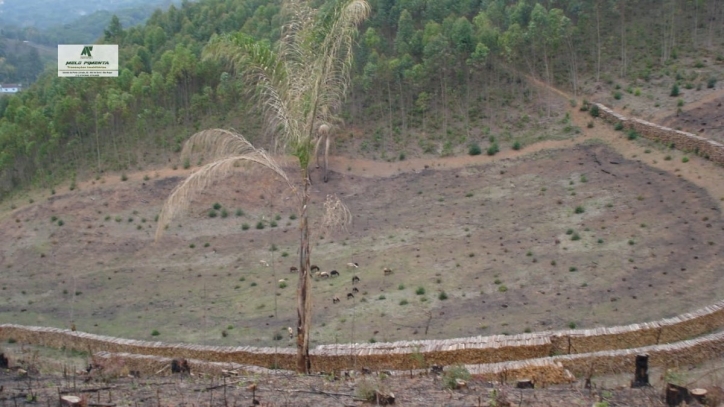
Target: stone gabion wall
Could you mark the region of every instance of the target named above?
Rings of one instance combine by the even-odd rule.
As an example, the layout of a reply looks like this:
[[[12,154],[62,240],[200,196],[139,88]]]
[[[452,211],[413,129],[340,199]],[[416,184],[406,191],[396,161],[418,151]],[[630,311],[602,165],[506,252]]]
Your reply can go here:
[[[603,104],[597,103],[593,104],[598,107],[600,117],[604,120],[613,124],[621,123],[625,129],[632,129],[644,137],[673,147],[683,151],[695,153],[716,163],[724,165],[724,144],[691,133],[673,129],[635,118],[628,118],[615,112]]]

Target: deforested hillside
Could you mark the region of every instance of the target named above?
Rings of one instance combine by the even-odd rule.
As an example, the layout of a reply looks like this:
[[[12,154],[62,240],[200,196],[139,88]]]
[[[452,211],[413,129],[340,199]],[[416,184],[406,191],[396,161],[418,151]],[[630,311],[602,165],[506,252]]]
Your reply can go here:
[[[571,1],[495,0],[474,1],[372,0],[372,15],[361,29],[355,53],[353,83],[332,148],[335,153],[388,161],[423,156],[447,156],[483,150],[520,148],[539,140],[565,137],[578,131],[562,113],[564,104],[548,92],[528,85],[533,79],[580,96],[600,99],[644,115],[663,108],[683,108],[698,95],[716,88],[724,66],[724,5],[717,1],[645,0],[612,2],[600,0]],[[120,44],[122,70],[118,78],[90,80],[59,78],[52,69],[19,95],[0,97],[0,189],[4,194],[33,183],[48,188],[63,182],[94,177],[106,172],[170,166],[183,141],[198,129],[210,127],[235,128],[260,145],[265,144],[258,116],[247,102],[250,89],[242,85],[236,72],[223,61],[205,57],[204,48],[213,35],[241,31],[255,40],[275,44],[285,18],[279,1],[239,0],[203,0],[155,12],[144,26],[125,28],[115,19],[99,42]],[[8,44],[0,42],[0,74],[14,67],[6,56]],[[323,14],[334,2],[315,1]]]

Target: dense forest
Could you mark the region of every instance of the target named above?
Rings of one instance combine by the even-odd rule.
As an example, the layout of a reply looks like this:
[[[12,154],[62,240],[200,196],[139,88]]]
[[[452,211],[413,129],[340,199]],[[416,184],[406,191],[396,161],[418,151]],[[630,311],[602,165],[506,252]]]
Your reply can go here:
[[[723,61],[724,3],[714,0],[371,0],[372,15],[359,32],[351,94],[343,117],[345,126],[361,128],[366,135],[357,152],[387,159],[387,154],[449,154],[454,148],[502,129],[500,107],[517,108],[521,123],[550,117],[550,109],[520,78],[525,74],[577,94],[584,78],[604,82],[647,81],[665,71],[673,82],[681,80],[679,60],[703,55],[713,60]],[[244,86],[222,61],[203,58],[204,47],[213,34],[241,31],[259,41],[276,42],[284,19],[280,0],[203,0],[155,12],[144,25],[125,29],[119,18],[114,18],[98,42],[120,44],[121,71],[118,78],[58,78],[54,70],[46,71],[33,86],[16,96],[0,98],[0,190],[8,190],[33,183],[47,187],[80,173],[86,175],[111,170],[128,170],[167,163],[186,138],[202,127],[233,127],[263,146],[257,116],[249,111]],[[318,7],[335,0],[315,0]]]

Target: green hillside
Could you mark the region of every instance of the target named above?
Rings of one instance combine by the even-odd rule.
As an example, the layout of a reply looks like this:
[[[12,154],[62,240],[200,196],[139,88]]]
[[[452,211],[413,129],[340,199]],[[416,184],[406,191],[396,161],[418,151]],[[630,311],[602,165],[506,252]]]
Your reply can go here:
[[[676,99],[658,101],[659,95],[676,84],[683,89],[704,89],[717,83],[724,59],[724,5],[714,0],[557,1],[509,0],[369,0],[374,13],[361,30],[356,55],[352,89],[344,113],[344,126],[337,140],[336,151],[388,160],[424,155],[465,154],[472,145],[510,147],[575,131],[565,118],[559,118],[547,95],[529,84],[525,75],[580,95],[609,90],[612,99],[651,104],[676,103]],[[168,165],[184,140],[198,129],[215,126],[241,130],[251,141],[263,143],[257,116],[246,103],[248,90],[220,61],[202,58],[204,47],[213,34],[241,31],[260,41],[276,42],[283,22],[280,0],[204,0],[154,12],[145,25],[125,29],[121,24],[110,24],[100,41],[120,44],[122,71],[118,78],[94,79],[57,78],[55,71],[45,72],[33,86],[17,96],[0,98],[0,191],[8,192],[32,184],[49,187],[72,177],[88,177],[104,172]],[[315,4],[323,8],[331,2],[319,0]],[[6,44],[1,45],[0,58],[5,58]]]

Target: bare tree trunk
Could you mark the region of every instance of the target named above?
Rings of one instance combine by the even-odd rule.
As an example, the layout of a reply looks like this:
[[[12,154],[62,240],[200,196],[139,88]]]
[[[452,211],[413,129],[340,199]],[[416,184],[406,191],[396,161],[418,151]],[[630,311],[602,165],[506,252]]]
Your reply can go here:
[[[596,28],[597,48],[596,71],[596,82],[600,82],[600,74],[601,54],[601,50],[600,27],[600,9],[598,1],[596,1]]]
[[[323,180],[325,183],[328,182],[328,161],[330,142],[330,134],[325,135],[325,142],[324,163],[324,176]]]
[[[311,328],[311,280],[309,275],[310,271],[310,255],[308,214],[309,188],[310,184],[309,180],[308,167],[302,168],[302,181],[304,185],[302,197],[302,208],[300,216],[300,230],[301,234],[300,243],[300,259],[299,276],[297,292],[297,310],[298,316],[297,339],[297,372],[302,373],[309,374],[311,369],[311,360],[309,354],[309,332]]]

